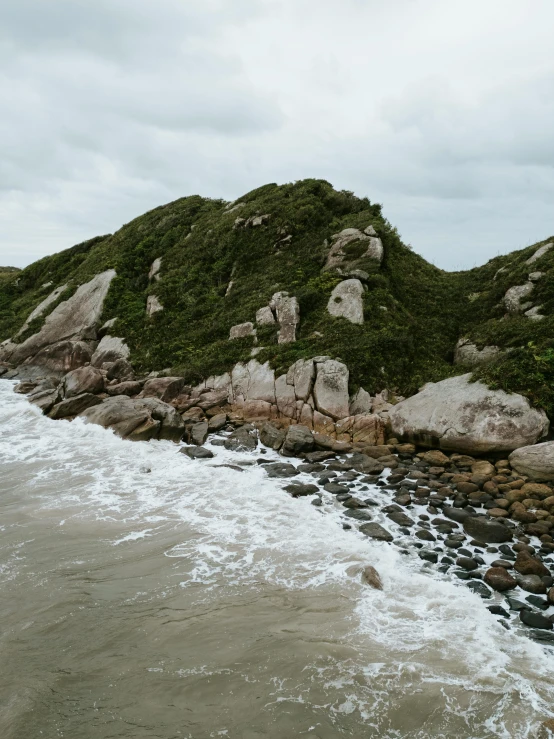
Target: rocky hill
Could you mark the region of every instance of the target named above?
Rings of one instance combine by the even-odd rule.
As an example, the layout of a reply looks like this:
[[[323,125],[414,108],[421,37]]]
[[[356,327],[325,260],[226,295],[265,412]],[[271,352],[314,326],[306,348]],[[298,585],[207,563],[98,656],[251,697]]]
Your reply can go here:
[[[266,185],[231,203],[193,196],[162,206],[130,222],[113,235],[98,237],[41,260],[20,271],[0,270],[0,340],[4,340],[1,359],[12,364],[29,363],[44,348],[62,340],[97,341],[104,333],[124,343],[131,363],[138,373],[166,370],[193,385],[254,357],[281,374],[297,360],[327,355],[348,365],[350,394],[362,387],[372,395],[387,389],[392,397],[412,395],[423,384],[472,370],[490,385],[521,393],[552,416],[554,409],[554,250],[549,239],[466,272],[448,273],[433,266],[406,246],[379,206],[348,192],[337,192],[326,181],[306,180],[289,185]]]

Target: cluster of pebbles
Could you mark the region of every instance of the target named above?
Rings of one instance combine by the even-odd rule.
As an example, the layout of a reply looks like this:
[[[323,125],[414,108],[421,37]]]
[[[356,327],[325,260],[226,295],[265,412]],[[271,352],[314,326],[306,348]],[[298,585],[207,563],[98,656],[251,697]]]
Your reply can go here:
[[[438,450],[420,452],[412,445],[389,440],[389,445],[356,453],[338,454],[330,449],[302,454],[302,461],[285,459],[267,448],[251,445],[249,450],[259,449],[254,463],[263,465],[268,477],[285,480],[284,490],[294,497],[306,497],[322,511],[340,511],[339,519],[344,529],[357,529],[360,533],[399,548],[400,552],[419,561],[422,571],[458,581],[479,595],[507,629],[523,627],[528,635],[537,641],[554,643],[554,578],[554,540],[550,533],[554,519],[549,512],[554,510],[554,491],[551,486],[531,482],[511,469],[508,460],[489,461],[460,454],[447,455]],[[237,444],[223,432],[219,438],[210,438],[211,444],[245,452],[249,445]],[[207,449],[194,451],[189,447],[181,450],[196,458],[212,453]],[[243,427],[243,441],[256,436]]]

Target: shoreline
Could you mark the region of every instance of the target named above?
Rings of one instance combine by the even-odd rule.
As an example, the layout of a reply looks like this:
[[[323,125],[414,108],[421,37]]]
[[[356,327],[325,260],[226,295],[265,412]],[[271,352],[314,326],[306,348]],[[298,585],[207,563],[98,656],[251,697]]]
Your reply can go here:
[[[506,629],[513,629],[545,645],[554,644],[554,578],[554,541],[533,511],[545,510],[541,502],[554,495],[554,486],[531,482],[511,469],[508,459],[478,458],[454,453],[450,456],[437,449],[418,450],[414,445],[389,438],[386,444],[365,447],[364,454],[345,442],[319,439],[308,429],[297,423],[280,429],[275,422],[251,424],[225,414],[225,423],[207,429],[201,444],[182,445],[177,451],[202,464],[215,457],[204,443],[255,456],[252,463],[263,467],[269,477],[280,483],[283,492],[294,497],[305,497],[323,513],[340,510],[342,529],[356,530],[370,538],[397,547],[402,555],[419,557],[424,574],[463,583],[483,599],[485,605]],[[512,499],[523,501],[518,511],[520,520],[513,519],[508,510]],[[14,391],[27,395],[34,382],[14,386]]]

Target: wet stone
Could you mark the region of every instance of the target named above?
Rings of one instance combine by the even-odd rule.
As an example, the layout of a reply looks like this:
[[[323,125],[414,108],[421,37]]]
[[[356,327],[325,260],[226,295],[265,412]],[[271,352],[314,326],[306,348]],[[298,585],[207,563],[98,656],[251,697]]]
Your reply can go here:
[[[553,629],[552,621],[548,617],[536,612],[522,608],[519,613],[521,621],[528,626],[538,629],[551,630]]]
[[[393,540],[392,534],[385,529],[380,524],[372,522],[365,524],[360,527],[360,532],[369,537],[377,540],[389,542]]]
[[[488,599],[492,597],[492,593],[483,582],[473,580],[467,583],[467,587],[477,594],[483,599]]]
[[[510,610],[518,612],[523,609],[527,608],[526,604],[514,597],[507,596],[506,600],[509,604]]]
[[[296,476],[298,472],[294,465],[286,463],[274,463],[263,466],[270,478],[282,478]]]
[[[524,599],[529,603],[536,608],[538,608],[541,610],[545,610],[549,608],[550,603],[549,605],[548,601],[536,595],[529,595]]]
[[[493,615],[497,615],[502,616],[505,618],[509,618],[509,613],[502,607],[499,605],[495,604],[493,605],[487,606],[487,608]]]
[[[491,567],[502,567],[507,570],[513,569],[513,565],[510,561],[502,559],[497,559],[499,560],[495,560],[491,563]]]
[[[524,576],[520,576],[517,578],[517,582],[520,587],[527,592],[535,594],[545,594],[547,589],[546,586],[542,581],[540,577],[536,575],[526,575]]]
[[[456,549],[460,548],[462,546],[462,542],[458,540],[451,539],[447,539],[445,542],[445,546],[449,548]]]
[[[478,563],[473,559],[469,557],[458,557],[456,560],[456,565],[468,571],[472,571],[478,569]]]
[[[368,511],[364,509],[349,509],[342,513],[343,515],[356,520],[363,521],[372,521],[372,516]]]
[[[419,529],[421,530],[416,531],[416,537],[424,541],[434,541],[436,540],[434,535],[430,532],[424,529]]]
[[[318,493],[319,489],[316,485],[310,484],[292,483],[283,488],[293,497],[301,497],[311,495]]]
[[[437,564],[438,560],[438,553],[423,549],[417,554],[421,559],[428,562]]]
[[[328,483],[324,485],[324,490],[330,493],[335,495],[342,494],[349,494],[349,489],[344,486],[334,483]]]
[[[514,554],[512,550],[508,545],[504,544],[502,544],[502,545],[498,547],[497,551],[501,552],[505,558],[509,560],[514,561],[516,560],[516,556]]]
[[[400,526],[406,527],[410,527],[414,525],[414,521],[407,515],[401,511],[394,511],[387,514],[388,518],[395,523]]]

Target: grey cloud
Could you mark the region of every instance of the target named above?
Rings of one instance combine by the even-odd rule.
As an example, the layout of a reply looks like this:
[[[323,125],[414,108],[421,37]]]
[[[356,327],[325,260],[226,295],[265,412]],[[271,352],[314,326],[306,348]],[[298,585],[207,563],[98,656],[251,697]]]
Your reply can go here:
[[[554,9],[540,0],[544,19],[527,24],[527,41],[506,20],[521,7],[516,0],[491,0],[500,15],[486,14],[487,29],[477,0],[466,0],[464,10],[435,0],[401,0],[386,5],[379,0],[320,0],[314,13],[314,0],[94,0],[5,0],[0,6],[0,94],[5,104],[0,119],[0,239],[3,261],[20,265],[98,233],[110,231],[149,208],[191,193],[232,199],[265,182],[320,177],[384,204],[386,214],[418,251],[444,268],[466,266],[551,235],[554,186],[554,75],[547,65],[533,62],[534,47]],[[518,53],[517,74],[503,73]]]

